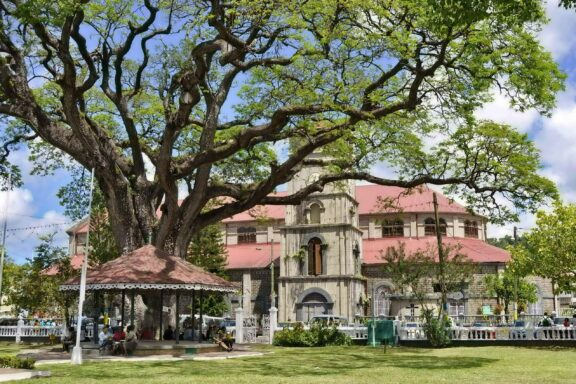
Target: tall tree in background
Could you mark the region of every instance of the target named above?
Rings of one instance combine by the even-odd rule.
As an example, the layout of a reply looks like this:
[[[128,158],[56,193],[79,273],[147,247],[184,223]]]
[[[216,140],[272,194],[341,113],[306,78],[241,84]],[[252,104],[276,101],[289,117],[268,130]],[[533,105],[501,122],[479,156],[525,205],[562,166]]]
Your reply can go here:
[[[201,267],[210,272],[226,278],[227,251],[222,239],[222,234],[219,225],[215,224],[204,228],[194,235],[188,249],[188,253],[186,259],[193,264]],[[202,312],[207,315],[214,316],[221,316],[229,310],[228,305],[225,300],[223,294],[215,293],[205,294],[201,301],[196,294],[194,306],[198,312],[202,303]]]
[[[39,237],[41,242],[35,249],[36,255],[25,263],[17,272],[12,281],[12,289],[8,292],[9,304],[14,305],[18,311],[22,309],[28,310],[31,314],[35,313],[47,316],[55,316],[69,318],[68,310],[74,301],[74,296],[68,293],[59,291],[59,285],[75,274],[70,265],[70,260],[65,248],[53,246],[55,233]],[[53,274],[46,274],[49,269],[53,270]]]
[[[535,284],[531,283],[525,279],[516,275],[511,268],[507,268],[503,275],[495,274],[486,275],[484,281],[488,295],[496,297],[498,304],[503,305],[504,313],[510,314],[509,308],[510,304],[516,301],[519,308],[527,308],[528,304],[537,302],[537,288]]]
[[[194,235],[188,249],[186,260],[193,264],[201,267],[210,272],[226,278],[227,251],[222,239],[222,235],[221,230],[218,224],[214,224],[204,228]]]
[[[389,247],[383,255],[384,265],[384,271],[398,289],[402,290],[403,295],[416,299],[422,309],[422,315],[424,319],[424,331],[431,344],[436,347],[442,347],[450,344],[451,338],[447,329],[450,325],[449,319],[444,311],[438,310],[436,314],[430,304],[433,292],[445,289],[446,292],[463,292],[471,281],[477,266],[466,255],[461,253],[458,247],[450,246],[443,246],[444,258],[440,259],[438,255],[438,249],[434,247],[408,254],[406,253],[404,244],[400,242],[398,247]],[[441,299],[438,303],[438,309],[442,304]]]
[[[535,109],[548,115],[564,77],[535,36],[546,17],[540,0],[478,0],[470,3],[441,0],[295,0],[103,1],[0,0],[0,117],[2,121],[0,176],[15,168],[8,160],[9,151],[28,145],[36,173],[49,174],[56,168],[77,165],[94,171],[107,208],[117,246],[128,251],[144,244],[152,231],[156,247],[167,248],[184,258],[193,235],[200,229],[259,204],[295,204],[312,192],[320,191],[326,183],[347,179],[366,180],[378,184],[411,188],[426,183],[448,186],[447,191],[463,197],[470,207],[499,221],[515,218],[517,210],[534,209],[557,194],[553,183],[537,174],[540,166],[536,147],[513,127],[474,119],[474,110],[491,99],[491,91],[499,89],[517,110]],[[320,149],[331,156],[327,173],[301,190],[282,196],[268,195],[292,178],[309,154]],[[381,161],[397,172],[394,178],[382,178],[368,173],[372,166]],[[291,151],[278,155],[273,146],[291,142]],[[497,194],[512,202],[514,210],[498,203]],[[206,209],[215,198],[224,202]],[[427,145],[428,138],[434,137],[436,145]],[[188,188],[183,197],[178,190]]]
[[[553,212],[547,213],[540,210],[537,215],[536,227],[524,235],[524,241],[511,248],[512,257],[511,266],[515,272],[523,276],[534,275],[551,279],[555,294],[576,291],[576,204],[555,203]]]

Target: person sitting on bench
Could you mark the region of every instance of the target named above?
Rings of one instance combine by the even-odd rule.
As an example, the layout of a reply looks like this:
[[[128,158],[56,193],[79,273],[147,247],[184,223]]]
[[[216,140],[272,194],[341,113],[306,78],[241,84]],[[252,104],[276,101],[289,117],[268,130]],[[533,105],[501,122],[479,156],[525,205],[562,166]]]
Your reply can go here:
[[[126,330],[127,330],[125,342],[125,347],[127,354],[128,354],[132,355],[137,347],[138,341],[134,326],[135,325],[129,325]]]
[[[72,326],[68,328],[68,334],[62,341],[63,347],[63,351],[68,352],[66,353],[70,352],[70,345],[74,346],[76,343],[76,333],[74,327],[72,327]]]
[[[232,336],[228,333],[226,331],[225,327],[221,327],[218,332],[217,337],[214,338],[214,342],[224,349],[225,351],[230,352],[233,350],[233,340]]]

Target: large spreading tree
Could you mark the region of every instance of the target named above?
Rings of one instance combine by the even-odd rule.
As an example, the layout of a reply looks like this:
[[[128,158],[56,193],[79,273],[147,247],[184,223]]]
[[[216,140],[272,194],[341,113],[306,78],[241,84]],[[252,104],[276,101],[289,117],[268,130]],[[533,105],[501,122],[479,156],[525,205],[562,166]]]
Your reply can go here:
[[[539,0],[478,0],[461,2],[444,0],[209,0],[198,1],[168,0],[49,0],[0,0],[0,115],[3,127],[0,169],[3,179],[9,171],[18,186],[20,173],[9,161],[8,152],[27,144],[37,174],[48,174],[58,167],[93,168],[110,216],[112,230],[119,248],[130,249],[144,244],[152,232],[154,244],[184,257],[192,235],[200,229],[259,204],[294,204],[331,181],[354,179],[409,188],[428,183],[445,186],[476,209],[501,220],[513,218],[517,209],[532,209],[557,194],[553,183],[536,174],[539,166],[538,152],[528,138],[513,128],[490,121],[477,121],[472,114],[496,91],[505,94],[518,111],[533,108],[546,115],[554,105],[555,93],[562,88],[563,75],[535,37],[546,16]],[[269,194],[292,178],[308,155],[320,149],[330,157],[327,173],[295,193],[275,197]],[[377,177],[368,171],[377,163],[385,163],[397,175],[390,178]]]
[[[576,204],[567,204],[555,203],[553,212],[538,211],[535,228],[523,236],[524,241],[510,248],[512,256],[510,268],[517,274],[523,276],[535,275],[550,279],[552,283],[554,294],[558,294],[562,292],[572,292],[576,290]]]

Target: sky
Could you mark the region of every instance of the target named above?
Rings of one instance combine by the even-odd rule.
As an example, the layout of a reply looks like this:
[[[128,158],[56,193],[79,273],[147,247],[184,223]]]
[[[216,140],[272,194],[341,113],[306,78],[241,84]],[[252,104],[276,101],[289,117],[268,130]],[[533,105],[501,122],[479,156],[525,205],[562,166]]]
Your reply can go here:
[[[543,165],[542,174],[556,182],[560,191],[562,199],[566,202],[576,202],[576,111],[576,10],[567,10],[558,7],[555,0],[546,5],[550,22],[538,35],[543,45],[553,56],[567,76],[566,90],[558,94],[557,106],[549,118],[540,116],[536,111],[516,112],[508,108],[508,101],[502,96],[496,93],[493,101],[477,112],[477,116],[508,124],[529,135],[541,152],[541,158]],[[58,245],[67,246],[67,237],[64,231],[73,224],[63,214],[63,209],[59,206],[56,191],[70,180],[63,171],[49,177],[35,177],[29,175],[30,165],[27,159],[29,154],[24,150],[11,153],[10,158],[12,162],[21,166],[25,186],[9,193],[0,192],[0,229],[7,216],[6,248],[8,255],[19,264],[34,255],[34,247],[38,245],[38,236],[54,232],[58,233],[56,240]],[[512,234],[514,225],[520,227],[520,234],[534,226],[535,220],[533,215],[523,214],[519,223],[498,227],[490,226],[488,231],[489,237],[500,237]],[[375,166],[374,173],[381,174],[387,171],[385,166]]]

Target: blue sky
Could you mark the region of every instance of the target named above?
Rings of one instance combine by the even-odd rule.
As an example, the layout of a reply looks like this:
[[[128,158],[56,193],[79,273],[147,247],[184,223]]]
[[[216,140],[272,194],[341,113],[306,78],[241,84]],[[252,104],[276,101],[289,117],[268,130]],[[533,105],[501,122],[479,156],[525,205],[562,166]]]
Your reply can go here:
[[[544,166],[542,173],[557,183],[563,199],[568,202],[576,202],[576,23],[576,10],[566,10],[558,7],[556,1],[552,1],[547,6],[550,22],[539,34],[542,44],[548,49],[567,75],[566,90],[558,95],[558,104],[550,118],[543,118],[534,111],[521,113],[510,110],[506,99],[495,93],[494,100],[476,114],[481,117],[507,123],[529,134],[541,151]],[[30,167],[25,149],[11,154],[10,160],[22,167],[24,179],[24,187],[10,193],[8,203],[7,254],[18,262],[23,262],[28,257],[32,257],[34,248],[38,243],[38,235],[59,231],[58,245],[67,246],[67,238],[64,232],[70,225],[70,220],[64,216],[56,195],[57,190],[69,180],[63,171],[51,177],[33,177],[28,174]],[[512,224],[502,227],[490,227],[488,236],[497,237],[512,234]],[[518,227],[528,229],[534,225],[534,217],[530,215],[523,215]],[[6,193],[0,193],[0,220],[4,217]],[[375,173],[379,174],[387,172],[386,166],[375,167]]]

